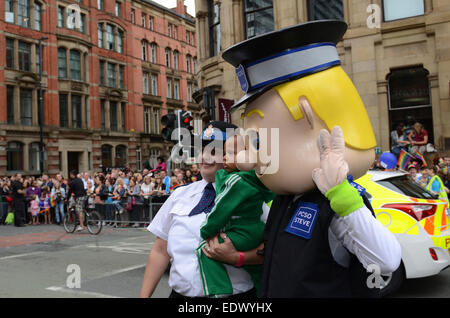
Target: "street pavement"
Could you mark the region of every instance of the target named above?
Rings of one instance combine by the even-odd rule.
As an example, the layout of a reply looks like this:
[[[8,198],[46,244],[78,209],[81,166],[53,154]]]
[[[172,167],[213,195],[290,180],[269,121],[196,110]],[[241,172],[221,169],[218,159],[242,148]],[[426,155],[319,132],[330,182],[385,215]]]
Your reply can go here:
[[[144,228],[134,229],[130,228],[120,229],[105,227],[99,235],[90,235],[86,231],[67,235],[62,226],[50,225],[27,226],[20,229],[10,225],[0,227],[0,298],[100,298],[116,297],[125,298],[137,298],[139,294],[149,252],[156,237]],[[407,280],[400,289],[389,297],[393,298],[436,297],[450,297],[450,268],[435,276],[424,278]],[[165,272],[153,296],[155,298],[167,298],[170,293],[168,285],[168,274]],[[72,285],[79,268],[80,286]]]
[[[73,298],[117,297],[132,298],[138,297],[141,287],[148,255],[155,238],[150,232],[143,228],[135,229],[130,228],[120,229],[105,227],[99,235],[91,235],[86,231],[67,235],[62,226],[54,225],[44,225],[30,226],[19,228],[12,226],[0,226],[0,298],[16,297]],[[165,298],[171,293],[167,283],[168,277],[166,272],[152,297]],[[73,284],[78,273],[81,280],[79,286]]]

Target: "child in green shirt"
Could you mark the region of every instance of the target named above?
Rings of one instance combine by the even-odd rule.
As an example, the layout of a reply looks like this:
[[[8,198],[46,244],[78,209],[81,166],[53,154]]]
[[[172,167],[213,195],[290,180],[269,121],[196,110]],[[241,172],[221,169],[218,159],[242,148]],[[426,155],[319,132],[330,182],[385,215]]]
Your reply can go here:
[[[200,230],[201,237],[205,240],[215,236],[220,232],[225,232],[237,250],[244,251],[253,249],[261,245],[265,223],[261,220],[263,203],[273,200],[275,195],[263,185],[256,175],[254,170],[250,171],[239,171],[236,166],[236,157],[238,150],[239,136],[233,135],[225,142],[224,151],[224,168],[216,173],[215,184],[216,193],[215,206],[208,215],[205,223]],[[205,296],[213,296],[218,297],[233,294],[232,284],[228,276],[227,271],[223,263],[208,258],[201,250],[207,242],[203,241],[197,250],[203,287]],[[242,266],[250,275],[258,294],[260,286],[261,265]],[[220,237],[218,241],[223,242]]]

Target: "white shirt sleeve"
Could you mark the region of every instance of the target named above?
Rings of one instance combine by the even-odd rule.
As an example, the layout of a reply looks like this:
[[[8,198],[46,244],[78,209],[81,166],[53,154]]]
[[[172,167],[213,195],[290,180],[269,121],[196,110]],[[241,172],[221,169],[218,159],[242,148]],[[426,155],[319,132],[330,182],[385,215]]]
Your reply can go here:
[[[168,234],[170,229],[171,223],[171,217],[169,212],[171,211],[174,201],[174,195],[170,195],[161,207],[155,217],[147,228],[148,232],[149,231],[158,237],[166,241],[168,240]]]
[[[401,260],[401,247],[394,235],[375,218],[367,207],[363,207],[344,217],[335,216],[330,225],[330,229],[336,237],[348,251],[355,255],[366,269],[369,264],[374,264],[378,265],[382,274],[386,274],[394,272],[400,264]]]

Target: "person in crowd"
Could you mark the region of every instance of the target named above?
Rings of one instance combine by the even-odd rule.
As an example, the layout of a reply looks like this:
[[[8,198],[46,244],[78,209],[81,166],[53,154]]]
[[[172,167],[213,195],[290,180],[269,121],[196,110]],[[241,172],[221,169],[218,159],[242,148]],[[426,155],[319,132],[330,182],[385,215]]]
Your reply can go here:
[[[64,188],[58,180],[53,181],[53,187],[51,191],[51,197],[54,199],[55,203],[55,219],[57,224],[59,225],[64,221],[64,217],[65,213],[64,204],[66,196],[66,192]]]
[[[168,176],[166,171],[161,171],[159,174],[161,178],[164,185],[165,185],[165,189],[166,195],[168,195],[170,194],[170,190],[171,184],[170,177]]]
[[[427,145],[429,142],[428,132],[427,131],[421,123],[417,122],[413,125],[413,129],[408,136],[409,141],[412,146],[410,150],[412,154],[419,152],[420,154],[424,154],[427,150]]]
[[[41,210],[40,213],[44,215],[44,224],[52,224],[52,222],[50,210],[50,190],[49,186],[43,186],[41,189],[40,206]]]
[[[39,204],[40,200],[42,191],[38,184],[38,180],[30,180],[26,182],[24,182],[24,187],[26,190],[26,202],[28,211],[31,213],[30,209],[31,197],[33,195],[35,195]],[[29,224],[31,224],[31,217],[29,221]]]
[[[444,184],[440,177],[437,174],[438,169],[434,166],[428,166],[424,169],[429,179],[426,189],[429,190],[438,195],[439,198],[447,201],[447,205],[449,202],[447,192]]]
[[[143,197],[144,203],[143,207],[144,211],[144,219],[146,222],[149,221],[150,214],[151,194],[153,190],[153,186],[151,182],[151,178],[148,174],[144,177],[144,181],[141,187],[141,196]],[[144,226],[148,226],[148,223],[145,223]]]
[[[125,227],[126,225],[126,221],[128,221],[128,213],[124,207],[124,203],[126,203],[127,186],[124,183],[123,179],[120,177],[116,179],[116,184],[113,191],[114,196],[113,201],[113,203],[115,207],[115,212],[116,216],[118,216],[119,221],[123,222],[120,227]]]
[[[35,200],[37,199],[37,195],[33,194],[29,197],[31,198],[30,205],[30,210],[32,217],[32,225],[38,225],[40,224],[39,219],[40,206],[39,205],[39,200]]]
[[[187,169],[185,172],[185,174],[184,179],[186,184],[189,184],[193,182],[192,177],[192,173],[190,169]]]
[[[130,215],[130,221],[135,223],[131,226],[135,228],[136,228],[140,226],[139,221],[140,223],[143,209],[144,200],[143,202],[143,198],[141,195],[141,186],[136,182],[138,181],[134,178],[133,177],[130,181],[130,188],[128,192],[128,194],[132,201],[132,209]]]
[[[106,215],[105,200],[108,199],[108,190],[105,184],[105,179],[103,175],[98,175],[94,177],[95,183],[94,196],[95,194],[94,203],[96,211],[98,211],[101,216],[103,220],[103,225],[106,225]]]
[[[42,180],[42,184],[41,182],[40,186],[42,188],[46,186],[49,187],[50,191],[53,186],[53,184],[48,175],[44,174],[43,174],[41,180]]]
[[[179,185],[177,181],[177,177],[173,176],[171,177],[170,178],[170,193],[172,193]]]
[[[445,176],[444,184],[447,189],[450,189],[450,156],[445,156],[444,159],[444,163],[443,172]]]
[[[14,180],[11,183],[11,190],[13,198],[14,223],[15,227],[22,227],[26,225],[24,223],[25,219],[25,210],[26,212],[25,197],[26,193],[23,186],[23,181],[22,174],[18,173],[14,176]]]
[[[77,177],[78,173],[74,170],[70,172],[70,178],[73,180],[69,184],[69,191],[67,197],[68,200],[73,196],[75,205],[75,209],[78,215],[80,224],[76,230],[81,231],[85,230],[84,221],[83,211],[87,197],[86,190],[82,179]]]
[[[184,176],[181,172],[180,174],[176,176],[176,182],[178,186],[185,185],[186,183],[184,177]]]
[[[197,164],[193,164],[191,168],[192,176],[192,182],[198,181],[202,180],[202,176],[199,169]]]
[[[90,176],[89,172],[84,172],[86,173],[82,174],[81,173],[82,177],[83,184],[87,192],[89,190],[88,185],[89,181],[91,185],[92,188],[92,186],[94,183],[94,182],[90,177]]]
[[[391,152],[398,158],[400,154],[401,150],[408,151],[408,150],[407,146],[411,143],[407,140],[405,140],[404,131],[405,131],[405,127],[403,123],[399,123],[396,127],[396,129],[391,132]]]
[[[107,189],[107,197],[105,201],[106,222],[107,225],[114,225],[113,219],[114,219],[115,212],[115,208],[113,202],[113,195],[114,197],[113,190],[114,188],[111,182],[111,178],[106,178],[105,183],[105,185]]]
[[[151,297],[162,276],[171,262],[168,284],[172,290],[169,298],[181,298],[204,297],[202,286],[202,280],[196,250],[202,240],[200,236],[200,227],[205,222],[207,215],[214,206],[215,192],[214,185],[216,172],[223,168],[221,156],[205,151],[200,169],[202,180],[176,189],[169,197],[151,223],[148,230],[157,236],[149,255],[141,289],[140,297],[145,298]],[[255,297],[256,293],[249,275],[241,268],[226,266],[233,286],[233,298]],[[214,126],[226,135],[226,127],[235,127],[225,123],[213,122]],[[208,141],[204,139],[204,147]]]
[[[11,182],[7,179],[1,179],[0,184],[0,225],[4,224],[4,220],[6,219],[8,212],[8,200],[10,192],[9,185],[7,185]]]
[[[167,173],[167,169],[164,157],[160,156],[157,158],[157,162],[158,162],[155,168],[149,171],[155,173],[153,172],[166,171]]]
[[[408,175],[411,180],[417,183],[419,183],[422,176],[422,174],[418,172],[417,166],[413,164],[410,164],[407,169],[409,175]]]

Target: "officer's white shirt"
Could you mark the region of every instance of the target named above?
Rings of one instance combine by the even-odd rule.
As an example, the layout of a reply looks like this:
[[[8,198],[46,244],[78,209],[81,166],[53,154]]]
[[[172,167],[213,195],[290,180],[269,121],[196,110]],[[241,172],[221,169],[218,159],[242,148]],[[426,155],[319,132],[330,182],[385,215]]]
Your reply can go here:
[[[167,251],[172,261],[169,278],[169,286],[178,293],[190,297],[194,297],[203,296],[202,283],[196,251],[202,240],[200,233],[200,229],[206,218],[206,213],[201,213],[191,217],[188,216],[191,210],[197,205],[201,198],[207,182],[202,180],[176,189],[162,206],[153,220],[147,229],[155,235],[163,240],[167,241]],[[253,284],[250,276],[244,269],[231,266],[225,265],[233,287],[233,294],[246,292],[252,288]]]

